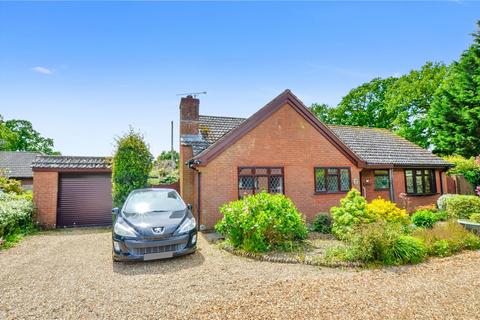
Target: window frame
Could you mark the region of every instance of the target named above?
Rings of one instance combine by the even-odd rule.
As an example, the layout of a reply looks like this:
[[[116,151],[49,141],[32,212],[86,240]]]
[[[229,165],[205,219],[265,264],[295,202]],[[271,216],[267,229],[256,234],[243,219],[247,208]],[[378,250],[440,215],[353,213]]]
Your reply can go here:
[[[324,167],[316,166],[313,171],[314,183],[314,194],[345,194],[349,192],[352,188],[352,182],[351,167]],[[328,191],[327,178],[329,169],[335,169],[337,170],[337,174],[336,174],[338,178],[338,190],[336,191]],[[346,169],[348,170],[349,182],[349,187],[347,191],[342,191],[341,188],[341,169]],[[325,191],[318,191],[317,188],[317,179],[316,181],[317,176],[316,174],[317,170],[324,170]],[[334,174],[330,174],[330,175],[334,175]]]
[[[389,170],[381,169],[376,169],[378,170],[373,170],[374,178],[374,191],[385,191],[390,190],[391,185],[390,176]],[[376,178],[377,176],[381,176],[382,177],[386,176],[388,180],[388,186],[385,188],[377,188],[376,185]],[[386,171],[386,174],[377,174],[378,171]]]
[[[270,186],[270,177],[282,177],[282,190],[281,194],[285,194],[285,186],[284,167],[276,166],[239,166],[237,169],[237,198],[241,200],[240,191],[240,177],[252,177],[254,182],[252,190],[252,195],[256,195],[255,181],[255,177],[267,177],[268,193],[271,193]],[[245,169],[251,169],[253,174],[241,174],[241,171]],[[265,173],[257,174],[256,172],[257,169],[266,169],[268,173],[264,174]],[[271,171],[273,169],[280,170],[281,174],[272,174]]]
[[[408,195],[419,196],[426,196],[438,194],[437,193],[436,170],[429,168],[409,168],[404,170],[405,193]],[[414,192],[408,192],[407,179],[407,171],[412,171],[412,179]],[[421,177],[422,181],[422,192],[418,192],[417,188],[418,186],[417,181],[417,177]],[[425,183],[429,177],[430,184],[430,192],[425,192]],[[429,176],[425,175],[425,170],[429,170]],[[420,175],[416,175],[418,170],[422,172]]]

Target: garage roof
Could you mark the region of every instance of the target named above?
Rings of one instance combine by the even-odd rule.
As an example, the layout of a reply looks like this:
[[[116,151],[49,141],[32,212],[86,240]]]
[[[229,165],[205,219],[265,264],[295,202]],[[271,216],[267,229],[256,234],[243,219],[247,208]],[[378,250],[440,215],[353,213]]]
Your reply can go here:
[[[111,157],[101,157],[79,156],[47,156],[41,155],[36,157],[32,164],[32,169],[111,169]]]

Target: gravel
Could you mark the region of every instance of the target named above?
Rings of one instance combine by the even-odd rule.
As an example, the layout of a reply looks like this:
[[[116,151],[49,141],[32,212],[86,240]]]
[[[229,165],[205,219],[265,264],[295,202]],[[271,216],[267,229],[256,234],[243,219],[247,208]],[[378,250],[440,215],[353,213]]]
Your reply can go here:
[[[435,259],[419,265],[369,270],[323,268],[304,265],[263,262],[235,256],[220,250],[199,237],[199,252],[178,259],[140,263],[113,263],[111,259],[111,237],[108,229],[79,229],[47,232],[27,238],[14,248],[0,252],[0,319],[38,318],[85,319],[114,318],[225,319],[379,319],[476,319],[480,313],[480,252],[469,252],[443,259]]]

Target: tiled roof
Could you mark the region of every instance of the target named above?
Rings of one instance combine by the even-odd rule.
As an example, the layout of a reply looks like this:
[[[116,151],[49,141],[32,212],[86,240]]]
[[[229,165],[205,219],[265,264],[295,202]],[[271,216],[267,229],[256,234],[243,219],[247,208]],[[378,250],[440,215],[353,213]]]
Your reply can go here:
[[[22,178],[32,178],[33,176],[32,170],[31,168],[32,162],[39,153],[33,152],[2,151],[0,154],[0,170],[4,171],[7,177]]]
[[[348,126],[341,126],[329,125],[329,127],[341,141],[359,157],[365,161],[370,165],[381,164],[391,164],[399,166],[413,166],[417,165],[434,166],[450,166],[450,163],[409,141],[393,133],[386,129],[371,128]]]
[[[370,165],[374,165],[391,164],[399,166],[413,166],[417,165],[434,166],[450,166],[451,164],[441,158],[405,139],[393,133],[386,129],[382,129],[361,127],[327,125],[339,139],[360,158]],[[199,126],[202,134],[203,140],[191,142],[194,157],[199,154],[226,134],[237,127],[247,119],[241,118],[206,116],[200,116]]]
[[[206,141],[210,144],[214,143],[226,134],[246,120],[247,119],[241,118],[228,117],[214,116],[209,116],[199,115],[199,128],[203,138]]]
[[[111,168],[111,157],[97,157],[75,156],[45,156],[41,155],[36,157],[32,165],[33,168],[56,169],[106,169]]]

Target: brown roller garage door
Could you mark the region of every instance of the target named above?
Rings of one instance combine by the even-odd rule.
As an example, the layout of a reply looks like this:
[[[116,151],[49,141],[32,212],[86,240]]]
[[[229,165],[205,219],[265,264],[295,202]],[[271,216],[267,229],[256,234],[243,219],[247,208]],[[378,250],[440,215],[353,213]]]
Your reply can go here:
[[[57,226],[81,226],[110,225],[112,222],[111,208],[112,210],[111,181],[111,177],[109,173],[88,174],[84,173],[66,173],[60,174],[57,216]]]

